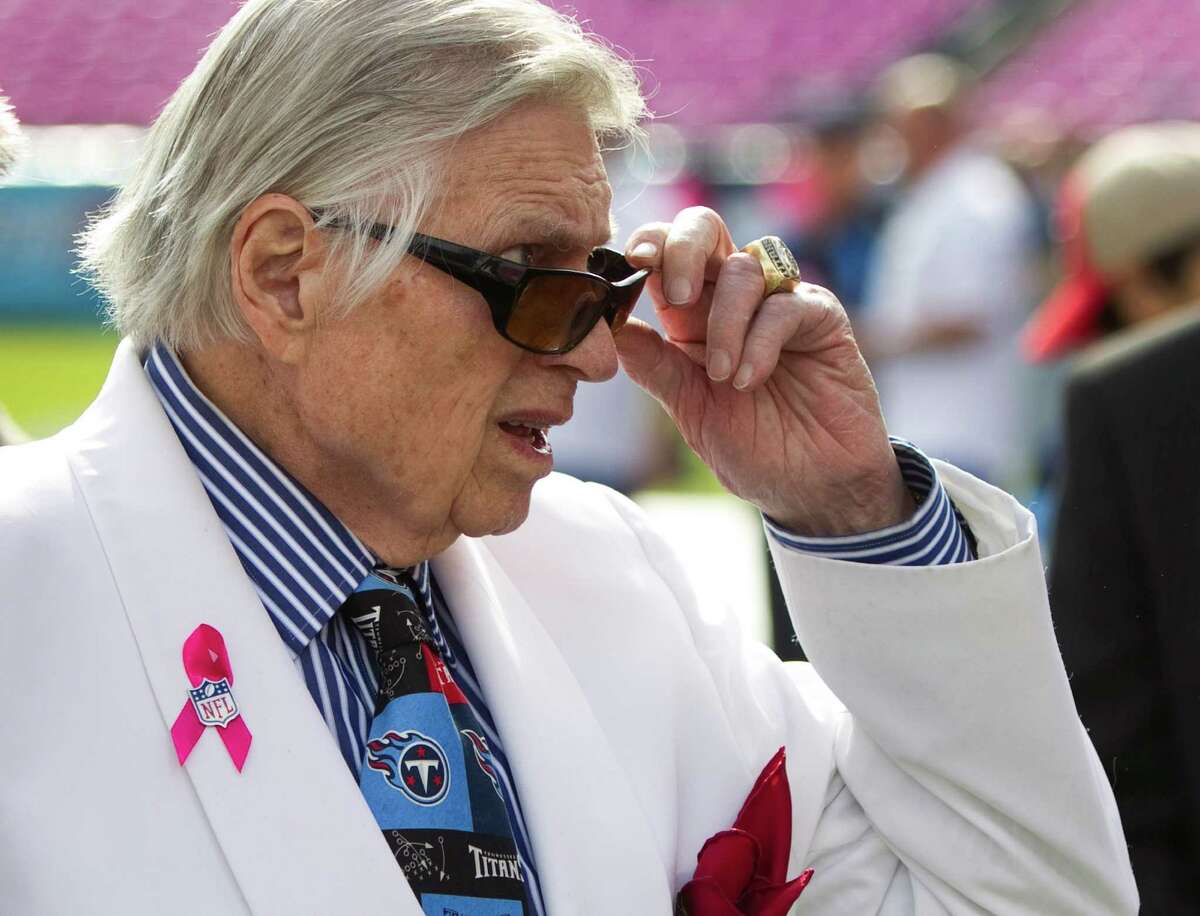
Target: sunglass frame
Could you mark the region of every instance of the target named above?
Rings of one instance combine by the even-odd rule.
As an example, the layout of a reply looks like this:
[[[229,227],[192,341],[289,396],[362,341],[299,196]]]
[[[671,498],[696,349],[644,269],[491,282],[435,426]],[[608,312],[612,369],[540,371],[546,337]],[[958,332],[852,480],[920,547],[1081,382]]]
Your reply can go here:
[[[617,280],[611,280],[598,272],[528,266],[457,243],[415,232],[407,251],[480,293],[489,307],[495,328],[505,339],[524,350],[542,355],[560,355],[571,351],[583,341],[602,317],[611,328],[623,308],[631,311],[651,271],[630,266],[621,253],[607,248],[594,249],[589,259],[589,266],[598,258],[603,258],[607,270],[626,269],[632,272]],[[601,285],[604,290],[603,305],[594,319],[573,338],[554,348],[537,347],[509,335],[508,325],[526,288],[538,278],[553,276],[579,277]],[[385,242],[396,229],[388,224],[373,223],[360,228],[372,238]],[[349,230],[357,228],[350,221],[335,218],[325,223],[326,227]],[[321,212],[313,210],[313,215],[320,220]]]

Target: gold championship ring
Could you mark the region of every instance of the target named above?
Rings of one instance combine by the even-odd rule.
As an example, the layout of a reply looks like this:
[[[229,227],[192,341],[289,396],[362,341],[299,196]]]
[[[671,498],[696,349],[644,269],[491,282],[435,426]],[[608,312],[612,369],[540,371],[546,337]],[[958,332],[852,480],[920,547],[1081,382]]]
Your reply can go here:
[[[791,292],[795,290],[801,277],[798,263],[790,251],[780,238],[773,236],[766,236],[749,243],[740,250],[756,258],[759,263],[765,277],[765,297],[781,290]]]

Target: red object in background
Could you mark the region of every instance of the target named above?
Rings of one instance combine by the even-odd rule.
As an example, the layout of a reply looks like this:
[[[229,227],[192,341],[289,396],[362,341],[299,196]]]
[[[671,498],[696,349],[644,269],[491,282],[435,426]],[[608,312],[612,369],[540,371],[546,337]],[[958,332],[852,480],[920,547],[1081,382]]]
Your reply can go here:
[[[814,870],[809,869],[790,881],[786,881],[786,869],[790,854],[792,827],[792,805],[785,763],[785,748],[780,748],[760,774],[731,829],[719,832],[705,842],[698,856],[694,877],[681,889],[676,902],[676,916],[785,916],[811,878]]]
[[[1063,246],[1064,278],[1046,300],[1037,308],[1024,329],[1022,343],[1027,358],[1035,363],[1062,356],[1094,339],[1108,293],[1108,285],[1092,262],[1085,231],[1082,192],[1076,179],[1069,175],[1060,190],[1058,217]]]

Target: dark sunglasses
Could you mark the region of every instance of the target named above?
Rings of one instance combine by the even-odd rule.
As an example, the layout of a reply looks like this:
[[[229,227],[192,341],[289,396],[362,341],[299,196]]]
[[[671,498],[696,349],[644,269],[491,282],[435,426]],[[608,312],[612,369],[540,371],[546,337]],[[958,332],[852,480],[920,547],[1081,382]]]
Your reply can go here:
[[[539,354],[565,354],[580,344],[602,317],[614,333],[624,325],[642,291],[650,270],[633,268],[619,251],[598,247],[590,254],[587,271],[528,266],[458,244],[418,233],[414,235],[407,251],[479,292],[488,304],[496,330],[506,339],[521,348]],[[370,237],[384,242],[395,228],[381,223],[361,227]],[[345,220],[335,219],[325,225],[350,231],[357,227]]]

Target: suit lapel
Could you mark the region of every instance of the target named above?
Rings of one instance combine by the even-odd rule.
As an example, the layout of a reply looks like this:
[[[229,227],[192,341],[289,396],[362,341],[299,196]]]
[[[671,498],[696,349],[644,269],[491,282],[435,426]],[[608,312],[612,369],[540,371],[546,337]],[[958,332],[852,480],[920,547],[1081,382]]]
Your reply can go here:
[[[551,913],[668,913],[671,909],[670,871],[623,771],[567,664],[518,591],[479,542],[462,538],[433,562],[433,570],[449,604],[499,730],[519,790],[523,812],[530,832],[547,907]]]
[[[163,751],[175,764],[168,730],[186,699],[187,682],[180,659],[183,642],[199,623],[208,623],[223,633],[233,670],[235,695],[254,740],[243,773],[237,774],[217,734],[204,734],[184,767],[250,909],[256,914],[310,912],[378,912],[385,899],[392,913],[415,916],[420,912],[300,675],[227,540],[224,530],[149,386],[132,346],[122,343],[101,396],[68,434],[76,439],[71,462],[107,554],[133,636],[163,718]]]

